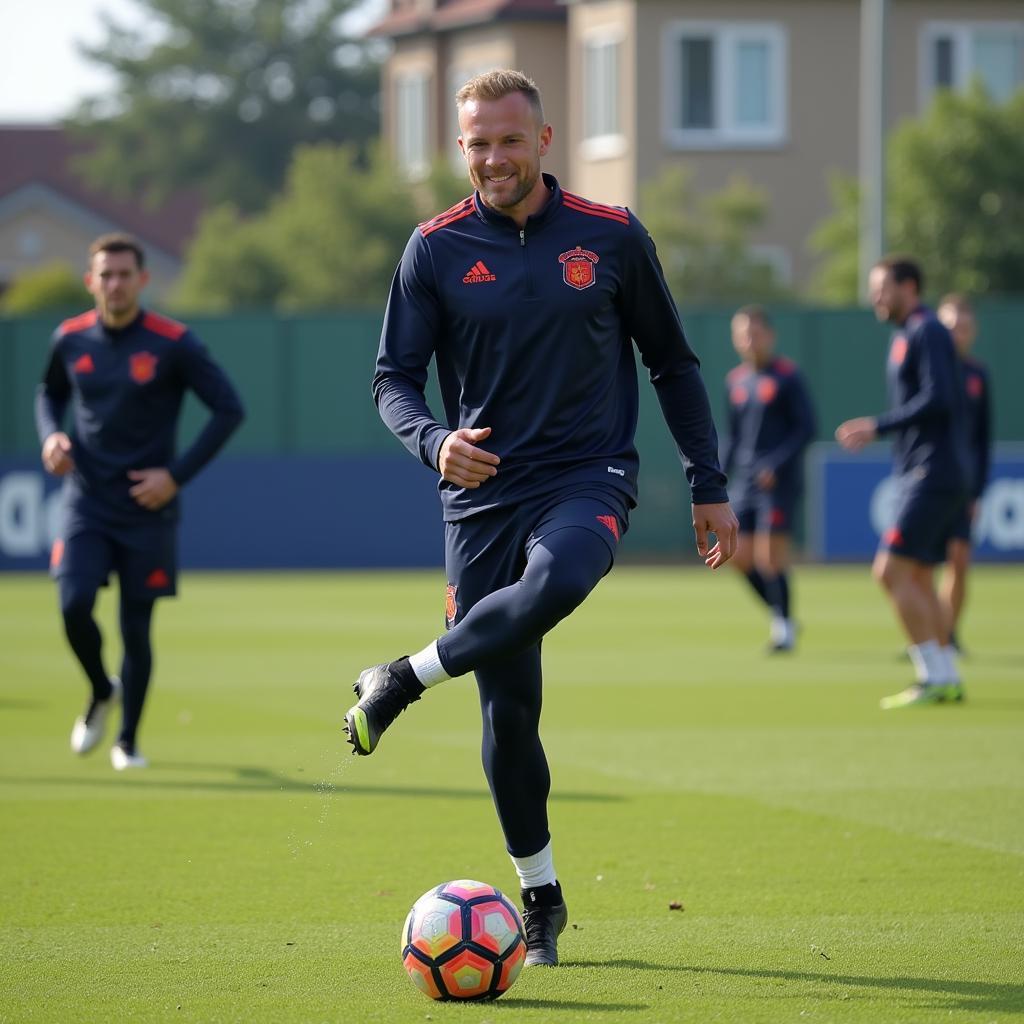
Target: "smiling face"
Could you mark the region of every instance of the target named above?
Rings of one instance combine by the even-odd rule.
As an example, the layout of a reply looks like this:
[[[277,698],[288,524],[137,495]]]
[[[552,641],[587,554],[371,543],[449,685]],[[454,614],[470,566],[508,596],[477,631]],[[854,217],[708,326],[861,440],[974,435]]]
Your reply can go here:
[[[552,126],[539,123],[527,96],[520,92],[514,92],[495,100],[469,99],[459,109],[460,136],[458,142],[467,162],[469,178],[487,206],[511,218],[522,227],[528,217],[541,209],[547,200],[548,192],[541,177],[540,160],[548,151],[552,136]]]

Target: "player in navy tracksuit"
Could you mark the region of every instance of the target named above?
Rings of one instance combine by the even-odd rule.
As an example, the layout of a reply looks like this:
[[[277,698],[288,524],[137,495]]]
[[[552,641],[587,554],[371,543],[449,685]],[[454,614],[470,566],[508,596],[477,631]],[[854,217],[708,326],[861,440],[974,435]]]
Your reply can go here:
[[[967,438],[971,462],[970,483],[970,500],[948,543],[946,564],[938,591],[951,644],[958,650],[957,629],[966,597],[967,580],[971,551],[971,527],[977,517],[978,505],[989,478],[991,455],[991,409],[989,373],[986,367],[971,354],[977,331],[974,311],[969,301],[962,295],[951,294],[942,299],[938,308],[938,317],[950,332],[962,363],[967,406]]]
[[[176,593],[177,492],[210,460],[240,423],[244,414],[237,392],[195,336],[182,324],[139,308],[139,296],[147,281],[142,247],[128,235],[104,235],[91,245],[86,284],[96,301],[96,309],[63,322],[53,336],[48,363],[36,398],[36,419],[45,469],[64,478],[63,522],[50,559],[58,583],[66,636],[91,686],[91,701],[72,729],[71,747],[85,755],[101,741],[107,717],[118,701],[123,705],[121,730],[110,756],[116,770],[146,765],[135,741],[152,668],[150,631],[154,599]],[[120,677],[108,677],[103,665],[101,635],[92,613],[97,591],[116,570],[120,585],[120,623],[124,653]],[[175,437],[183,398],[190,389],[212,412],[204,429],[185,453],[175,454]],[[66,434],[61,423],[70,404],[74,428]]]
[[[933,579],[933,567],[945,560],[947,545],[964,513],[969,487],[965,398],[961,367],[949,332],[920,301],[922,278],[920,268],[911,260],[890,257],[873,268],[869,277],[870,297],[878,319],[895,324],[887,362],[890,409],[876,418],[864,417],[844,422],[836,429],[837,440],[849,450],[858,451],[878,436],[893,435],[894,473],[900,484],[900,496],[894,524],[883,536],[873,572],[888,593],[911,645],[908,649],[918,681],[909,688],[881,702],[884,710],[963,699],[963,691]]]
[[[739,543],[732,565],[745,575],[753,589],[772,612],[771,650],[790,651],[795,643],[788,572],[792,523],[803,488],[803,454],[815,431],[813,408],[805,381],[793,361],[774,354],[775,335],[769,315],[762,306],[746,306],[735,314],[731,323],[733,345],[743,362],[728,373],[726,387],[729,431],[722,457],[723,470],[729,475],[731,500],[739,521]]]
[[[355,752],[369,755],[394,718],[428,686],[474,670],[483,707],[483,765],[526,903],[528,965],[557,963],[556,939],[568,919],[553,863],[546,807],[550,778],[538,731],[541,702],[541,637],[581,603],[611,567],[636,497],[638,392],[632,343],[638,347],[680,450],[692,492],[698,549],[712,569],[732,556],[737,526],[727,499],[706,392],[648,235],[631,213],[565,192],[538,166],[552,139],[535,85],[519,72],[497,71],[472,79],[458,94],[461,142],[475,194],[414,231],[395,276],[385,318],[373,389],[382,418],[413,454],[439,475],[446,539],[448,633],[421,652],[362,672],[355,688],[360,700],[345,717]],[[435,359],[444,407],[443,422],[434,417],[423,397],[430,359]]]

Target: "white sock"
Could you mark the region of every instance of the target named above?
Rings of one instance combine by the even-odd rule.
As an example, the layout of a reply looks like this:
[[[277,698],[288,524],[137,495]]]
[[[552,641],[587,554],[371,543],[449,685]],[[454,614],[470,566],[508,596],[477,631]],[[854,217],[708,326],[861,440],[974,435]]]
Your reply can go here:
[[[792,620],[779,616],[772,616],[770,628],[770,636],[773,643],[785,645],[792,645],[794,641],[794,629]]]
[[[908,646],[908,653],[915,669],[915,675],[918,682],[928,684],[933,684],[945,682],[944,676],[946,668],[941,649],[937,641],[929,640],[918,644]]]
[[[546,846],[538,853],[525,857],[511,857],[520,881],[520,889],[526,889],[537,888],[542,886],[556,884],[557,878],[553,864],[552,844],[550,839]]]
[[[432,644],[409,658],[411,668],[424,687],[428,688],[451,678],[445,670],[440,660],[436,640]]]
[[[946,644],[940,648],[940,653],[945,663],[945,681],[949,683],[960,683],[960,676],[957,661],[957,656],[955,648],[950,644]]]

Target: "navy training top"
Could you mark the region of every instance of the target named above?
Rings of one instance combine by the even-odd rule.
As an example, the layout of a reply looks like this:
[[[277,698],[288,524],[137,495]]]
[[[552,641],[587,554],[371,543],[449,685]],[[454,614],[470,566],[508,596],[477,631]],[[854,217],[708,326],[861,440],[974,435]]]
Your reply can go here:
[[[41,443],[59,429],[69,403],[73,409],[73,425],[70,432],[75,469],[65,477],[65,494],[71,518],[95,516],[115,525],[137,525],[157,517],[173,520],[177,515],[177,497],[155,513],[142,507],[128,493],[134,482],[127,477],[128,470],[165,467],[180,487],[185,484],[213,457],[244,418],[243,407],[235,388],[195,335],[184,324],[144,310],[129,324],[119,330],[105,326],[94,310],[62,322],[52,337],[48,363],[36,397],[36,424]],[[176,431],[185,391],[192,390],[212,413],[204,428],[185,452],[176,456]]]
[[[492,427],[492,435],[480,446],[501,456],[496,476],[469,490],[442,479],[439,484],[445,519],[450,521],[576,484],[611,483],[635,505],[639,459],[634,443],[640,401],[632,343],[637,345],[680,453],[695,503],[728,501],[717,453],[717,438],[697,358],[689,346],[649,235],[628,209],[594,203],[562,190],[552,175],[544,175],[551,199],[521,230],[513,220],[487,207],[476,193],[414,230],[397,269],[388,301],[373,384],[374,397],[383,420],[411,453],[437,472],[441,442],[459,427]],[[433,416],[423,396],[431,358],[435,358],[446,423]]]
[[[968,491],[970,486],[967,446],[966,398],[961,365],[949,332],[927,307],[919,306],[893,334],[887,361],[888,411],[876,417],[878,435],[892,434],[894,471],[922,489],[936,491]]]
[[[763,470],[771,470],[776,476],[776,488],[780,490],[797,490],[803,485],[803,453],[815,434],[815,417],[808,388],[795,363],[783,356],[776,356],[762,369],[743,363],[731,370],[726,379],[726,394],[729,422],[729,432],[722,458],[723,468],[735,482],[735,490],[752,491],[757,489],[756,477]]]
[[[987,367],[971,355],[962,359],[965,389],[967,401],[967,437],[970,462],[970,492],[973,499],[979,498],[987,485],[990,471],[991,455],[991,417],[990,380]]]

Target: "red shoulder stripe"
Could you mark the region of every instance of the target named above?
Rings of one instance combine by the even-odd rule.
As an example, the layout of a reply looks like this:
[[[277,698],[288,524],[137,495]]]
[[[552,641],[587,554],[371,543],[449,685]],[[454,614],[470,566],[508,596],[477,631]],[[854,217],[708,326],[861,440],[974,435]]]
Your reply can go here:
[[[796,364],[791,360],[784,356],[778,356],[775,360],[775,369],[780,375],[787,376],[792,375],[797,369]]]
[[[462,200],[445,211],[432,217],[417,226],[422,230],[428,230],[447,222],[454,217],[460,216],[468,209],[472,208],[473,201],[473,197],[471,196]]]
[[[628,213],[615,211],[611,208],[590,207],[565,198],[562,203],[568,208],[588,215],[605,219],[612,220],[623,225],[628,225],[629,222]]]
[[[143,318],[142,327],[152,332],[175,341],[179,340],[187,330],[187,326],[170,318],[151,312],[146,312]]]
[[[65,320],[60,324],[59,331],[61,335],[72,333],[88,329],[96,324],[98,315],[95,309]]]
[[[747,365],[741,363],[730,370],[727,374],[726,381],[734,382],[742,378],[747,375],[748,371]]]
[[[474,214],[474,208],[471,204],[463,210],[445,218],[440,220],[436,219],[419,227],[419,229],[425,238],[435,231]]]
[[[573,193],[563,191],[562,195],[565,202],[573,208],[580,211],[613,218],[628,224],[629,218],[628,211],[624,208],[606,204],[597,203]]]

